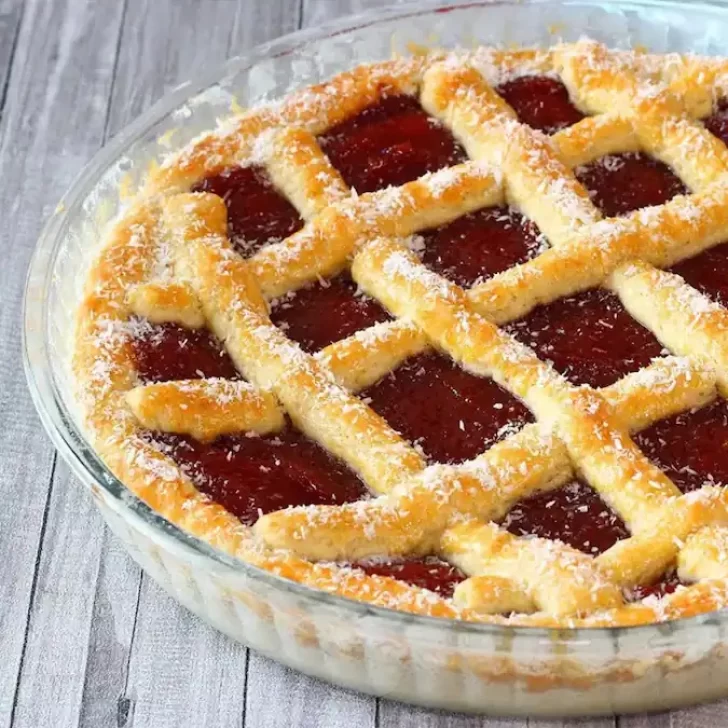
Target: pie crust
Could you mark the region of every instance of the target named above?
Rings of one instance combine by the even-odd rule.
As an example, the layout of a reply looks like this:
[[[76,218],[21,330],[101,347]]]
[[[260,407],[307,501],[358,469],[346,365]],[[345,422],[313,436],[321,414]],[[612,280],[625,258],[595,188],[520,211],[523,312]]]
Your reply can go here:
[[[358,68],[271,104],[239,114],[163,161],[112,227],[91,270],[78,320],[74,365],[89,438],[113,474],[164,517],[221,550],[282,576],[326,592],[418,614],[496,623],[572,627],[647,623],[712,611],[728,604],[728,494],[719,482],[684,493],[636,444],[637,433],[660,420],[704,407],[728,395],[728,311],[667,269],[728,239],[728,148],[701,122],[728,91],[728,60],[612,51],[592,41],[541,50],[478,50],[459,53],[432,52]],[[280,431],[286,420],[356,472],[374,496],[344,505],[299,506],[266,513],[251,527],[196,488],[188,472],[147,436],[150,430],[187,435],[205,441],[236,431],[263,435]],[[479,377],[487,377],[525,404],[535,420],[463,463],[432,463],[358,396],[412,356],[434,349]],[[575,384],[520,339],[509,325],[545,305],[598,287],[609,292],[671,352],[604,387]],[[356,194],[322,149],[321,136],[379,101],[397,95],[411,95],[463,145],[469,159],[394,187]],[[536,225],[549,245],[536,255],[466,289],[428,268],[418,253],[418,234],[479,210],[508,203]],[[394,317],[309,354],[270,319],[271,301],[343,270]],[[501,522],[521,499],[558,488],[579,475],[625,523],[629,534],[595,557],[555,539],[513,535]],[[260,166],[305,222],[301,229],[244,257],[230,243],[226,202],[213,192],[190,191],[227,169]],[[212,331],[246,379],[213,377],[146,383],[139,378],[132,340],[139,320]],[[581,182],[579,170],[605,156],[644,153],[670,167],[690,192],[618,217],[604,217]],[[548,136],[522,122],[494,87],[532,76],[559,78],[583,119]],[[467,574],[450,597],[346,564],[373,557],[421,556],[435,553]],[[684,584],[668,595],[629,600],[630,592],[675,567]]]

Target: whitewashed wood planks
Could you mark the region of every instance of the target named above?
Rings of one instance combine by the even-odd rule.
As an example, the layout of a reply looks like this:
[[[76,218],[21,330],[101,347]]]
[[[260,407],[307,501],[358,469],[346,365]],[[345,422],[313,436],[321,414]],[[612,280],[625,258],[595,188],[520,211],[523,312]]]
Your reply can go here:
[[[0,272],[0,335],[8,348],[0,360],[0,492],[16,506],[0,512],[0,726],[62,727],[215,726],[337,728],[411,727],[436,728],[561,728],[614,728],[613,718],[573,722],[490,719],[427,711],[342,690],[284,668],[227,640],[173,602],[141,573],[112,537],[107,535],[85,492],[54,459],[29,402],[19,361],[20,284],[38,230],[73,176],[108,135],[118,131],[171,87],[218,61],[299,26],[317,25],[338,16],[388,4],[361,0],[65,0],[0,0],[0,161],[5,183],[0,190],[4,260]],[[621,718],[618,725],[642,728],[728,725],[728,706],[719,704],[657,716]]]
[[[376,701],[371,697],[339,688],[300,674],[250,651],[247,698],[245,717],[245,728],[288,728],[292,726],[324,726],[328,728],[371,728],[375,725]]]
[[[0,513],[0,658],[0,726],[20,725],[35,711],[33,683],[20,678],[31,674],[36,642],[33,630],[45,617],[36,608],[45,591],[60,613],[74,610],[75,594],[61,595],[68,588],[80,593],[94,584],[83,558],[70,569],[77,581],[66,585],[51,578],[67,573],[54,558],[39,559],[39,547],[44,533],[49,543],[66,541],[46,518],[54,454],[31,405],[21,365],[20,348],[22,284],[32,249],[44,217],[53,210],[58,198],[102,140],[108,98],[113,76],[113,61],[120,22],[120,8],[113,2],[28,1],[22,8],[22,21],[16,44],[12,18],[20,18],[20,5],[2,3],[2,42],[16,48],[9,71],[2,121],[0,208],[3,261],[0,271],[0,335],[3,345],[0,361],[0,491],[4,503]],[[51,707],[52,693],[68,666],[48,664],[50,675],[36,674],[49,709],[72,720],[69,707]],[[79,71],[84,68],[95,69],[81,85]],[[63,503],[63,492],[51,499],[53,506]],[[83,508],[77,517],[86,518]]]

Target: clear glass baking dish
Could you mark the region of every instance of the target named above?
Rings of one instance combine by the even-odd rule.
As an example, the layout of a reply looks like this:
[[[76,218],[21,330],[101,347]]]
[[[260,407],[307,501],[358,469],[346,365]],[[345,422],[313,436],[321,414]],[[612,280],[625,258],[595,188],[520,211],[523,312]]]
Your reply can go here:
[[[518,715],[577,715],[661,709],[728,695],[728,615],[725,611],[665,624],[626,628],[565,630],[489,626],[408,615],[321,593],[275,576],[219,552],[156,515],[108,471],[85,440],[74,398],[70,363],[75,311],[89,262],[106,226],[125,204],[120,190],[133,190],[145,176],[151,163],[210,127],[236,107],[278,97],[363,62],[383,59],[413,43],[450,47],[483,44],[549,45],[558,39],[575,40],[585,34],[620,48],[641,44],[656,52],[679,51],[728,55],[728,5],[640,0],[613,3],[584,0],[482,0],[448,6],[427,2],[369,13],[281,38],[179,87],[139,118],[96,155],[65,196],[40,236],[28,275],[24,317],[24,362],[33,399],[49,435],[78,478],[89,488],[107,522],[141,566],[173,596],[218,629],[269,656],[302,671],[361,691],[425,705],[456,710]]]

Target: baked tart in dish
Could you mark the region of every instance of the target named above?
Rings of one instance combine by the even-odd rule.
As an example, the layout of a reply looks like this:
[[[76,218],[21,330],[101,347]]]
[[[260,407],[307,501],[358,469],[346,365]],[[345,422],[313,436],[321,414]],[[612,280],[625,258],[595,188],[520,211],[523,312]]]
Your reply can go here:
[[[111,228],[89,276],[78,319],[74,363],[87,434],[110,471],[161,515],[220,550],[312,588],[411,613],[500,624],[568,627],[646,624],[712,611],[728,602],[728,243],[728,59],[615,51],[586,40],[545,50],[436,51],[362,67],[235,116],[165,159]]]

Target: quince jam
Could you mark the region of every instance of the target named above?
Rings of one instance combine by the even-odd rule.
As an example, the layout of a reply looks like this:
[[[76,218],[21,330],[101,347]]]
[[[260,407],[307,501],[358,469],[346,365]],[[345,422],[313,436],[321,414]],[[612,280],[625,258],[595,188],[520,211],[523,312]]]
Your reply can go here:
[[[439,121],[425,113],[416,98],[404,94],[388,96],[325,132],[318,140],[329,159],[348,185],[360,193],[370,192],[390,186],[400,186],[427,173],[466,161],[465,151],[452,135]]]
[[[263,168],[258,166],[231,167],[216,175],[208,177],[193,187],[192,192],[207,192],[215,194],[222,198],[226,205],[228,216],[228,234],[233,245],[243,257],[248,257],[264,246],[279,242],[303,227],[303,221],[294,207],[274,186]]]
[[[271,320],[292,339],[298,342],[305,351],[314,352],[332,343],[346,338],[359,330],[368,328],[391,317],[377,301],[362,292],[348,274],[343,273],[331,279],[323,279],[277,299],[271,306]]]
[[[432,353],[412,357],[395,370],[361,393],[361,397],[396,430],[422,449],[430,462],[457,463],[474,458],[502,438],[519,430],[523,425],[533,419],[529,410],[518,400],[491,380],[469,374],[451,361],[448,357]]]
[[[421,235],[422,261],[426,266],[460,286],[468,288],[518,264],[536,257],[546,246],[536,225],[513,208],[502,206],[481,209],[462,216],[447,224],[423,231]]]
[[[548,360],[574,384],[588,384],[595,387],[608,386],[630,372],[643,368],[654,358],[662,355],[664,349],[653,334],[629,316],[616,295],[603,289],[592,289],[536,308],[525,317],[504,327],[512,335],[535,350],[541,360]]]
[[[688,193],[688,189],[667,165],[640,152],[608,155],[575,170],[577,178],[587,189],[594,203],[606,217],[614,217],[624,215],[641,208],[664,204],[677,195]]]
[[[178,435],[148,433],[148,437],[175,459],[203,492],[250,525],[263,513],[293,505],[346,503],[366,499],[371,495],[356,474],[288,423],[282,432],[264,436],[223,436],[208,444]],[[430,462],[457,463],[474,457],[533,419],[526,406],[492,381],[470,375],[441,354],[429,353],[411,357],[360,395],[397,430],[421,449]],[[643,366],[664,351],[653,335],[629,317],[614,294],[595,289],[542,307],[506,328],[575,382],[602,387]],[[463,148],[444,126],[427,115],[411,96],[391,95],[319,136],[320,145],[348,184],[362,193],[405,182],[466,160]],[[427,266],[466,288],[538,254],[545,244],[534,224],[511,208],[478,210],[446,225],[422,233],[421,257]],[[523,499],[503,518],[502,525],[514,534],[560,540],[595,556],[629,535],[623,522],[586,483],[575,480],[560,488]],[[635,436],[640,448],[686,492],[707,482],[728,483],[728,412],[723,402],[665,420]],[[311,353],[390,317],[379,303],[361,293],[347,273],[311,285],[273,303],[272,320]],[[265,245],[282,240],[304,225],[296,210],[272,184],[262,167],[230,168],[197,184],[193,189],[218,194],[227,204],[230,236],[237,250],[246,258]],[[221,343],[205,330],[191,331],[173,324],[157,326],[138,321],[134,325],[133,350],[140,379],[145,383],[204,377],[242,378]],[[637,208],[662,203],[687,190],[668,167],[642,154],[611,155],[576,171],[604,215],[621,215]],[[550,134],[583,118],[559,80],[528,76],[504,83],[497,89],[525,123]],[[384,574],[447,596],[466,575],[438,557],[430,556],[385,562],[369,561],[351,564],[371,574]],[[700,289],[722,302],[728,293],[722,274],[728,252],[727,245],[674,268]],[[672,591],[680,581],[670,572],[657,583],[632,590],[632,598]],[[705,125],[720,136],[722,120],[710,118]]]
[[[571,102],[567,89],[560,80],[550,77],[529,75],[510,80],[496,87],[496,91],[516,112],[520,121],[547,134],[551,134],[581,121],[585,117]]]

